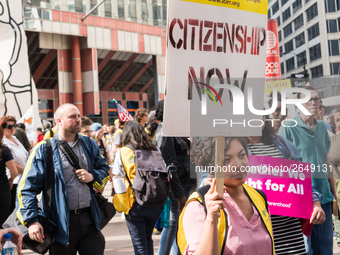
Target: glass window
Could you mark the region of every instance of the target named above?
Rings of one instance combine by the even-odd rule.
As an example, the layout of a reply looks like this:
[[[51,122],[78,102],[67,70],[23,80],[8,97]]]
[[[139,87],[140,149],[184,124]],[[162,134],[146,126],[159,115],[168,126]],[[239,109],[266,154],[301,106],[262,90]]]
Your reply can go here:
[[[311,0],[305,0],[305,4],[306,4]]]
[[[139,108],[139,101],[127,101],[127,111],[133,116],[135,115],[135,111]]]
[[[328,20],[326,21],[327,27],[327,33],[334,33],[338,32],[337,24],[337,20],[335,19],[333,20]]]
[[[311,27],[307,29],[308,37],[308,39],[309,41],[318,36],[319,36],[319,24],[317,23]]]
[[[325,7],[326,13],[328,13],[335,12],[336,10],[336,5],[335,7],[336,3],[335,0],[325,0]]]
[[[141,17],[143,21],[147,21],[148,19],[148,11],[147,4],[146,0],[142,0],[141,7]]]
[[[281,62],[280,66],[281,64],[281,74],[284,74],[284,62]]]
[[[291,58],[286,61],[286,65],[287,71],[288,72],[294,69],[295,69],[295,64],[294,57]]]
[[[269,9],[268,12],[268,19],[272,18],[271,17],[271,9]]]
[[[274,15],[279,9],[279,3],[277,0],[274,5],[273,3],[272,10],[272,15]]]
[[[283,33],[284,31],[284,36],[285,38],[291,34],[292,32],[292,23],[290,23],[290,24],[285,27],[284,26]]]
[[[330,63],[330,67],[331,75],[336,75],[340,74],[340,63]]]
[[[295,31],[299,29],[299,28],[303,26],[303,14],[302,14],[299,16],[293,21],[294,25],[294,29]]]
[[[105,1],[104,4],[105,13],[105,17],[112,17],[112,2],[110,1]]]
[[[157,4],[157,0],[153,0],[153,23],[156,27],[157,26],[159,25],[159,21],[161,21],[161,6]]]
[[[52,20],[52,12],[51,10],[43,9],[42,10],[42,16],[44,20]]]
[[[290,40],[290,41],[284,44],[285,50],[285,52],[286,54],[292,51],[293,49],[293,40]]]
[[[298,54],[297,55],[297,67],[303,66],[306,62],[306,51],[303,52]]]
[[[167,23],[167,0],[163,0],[162,2],[163,18],[163,25],[166,25]]]
[[[318,15],[317,4],[316,2],[315,4],[308,9],[307,9],[306,13],[307,17],[307,22],[308,22]]]
[[[136,0],[130,0],[129,2],[128,9],[129,17],[132,19],[130,20],[135,22],[137,21],[136,6]]]
[[[278,28],[280,26],[280,22],[281,20],[279,15],[277,18],[277,24]]]
[[[53,100],[41,99],[39,99],[38,102],[39,112],[40,118],[53,118],[54,113],[53,108]]]
[[[309,49],[310,62],[312,62],[313,61],[321,58],[321,49],[320,44],[318,44],[310,48]]]
[[[302,7],[302,0],[296,0],[293,4],[293,14]]]
[[[303,31],[302,33],[295,37],[295,47],[297,48],[304,44],[305,42],[305,36]]]
[[[323,75],[323,69],[322,65],[320,65],[316,67],[309,69],[311,70],[311,74],[312,78],[316,78],[324,76]]]
[[[282,39],[281,31],[278,31],[278,39],[280,43]]]
[[[95,6],[97,5],[97,0],[90,0],[90,9],[91,9]],[[94,10],[91,14],[94,15],[98,15],[98,8]]]
[[[74,0],[75,2],[75,6],[74,4],[75,8],[75,12],[82,13],[84,13],[85,12],[83,6],[83,1],[81,0]],[[106,5],[106,2],[105,3]]]
[[[125,19],[124,4],[124,0],[117,0],[118,8],[118,18],[121,19]]]
[[[289,0],[281,0],[281,6],[285,5]]]
[[[118,112],[117,107],[115,102],[111,102],[110,99],[108,102],[107,100],[108,117],[118,117]],[[121,104],[121,101],[119,100],[116,101],[120,104]]]
[[[290,7],[282,13],[282,19],[284,23],[291,15],[290,8]]]
[[[284,56],[283,55],[283,53],[282,46],[279,47],[280,57]]]
[[[329,55],[331,56],[335,56],[339,55],[339,40],[329,40],[328,43],[329,51]]]

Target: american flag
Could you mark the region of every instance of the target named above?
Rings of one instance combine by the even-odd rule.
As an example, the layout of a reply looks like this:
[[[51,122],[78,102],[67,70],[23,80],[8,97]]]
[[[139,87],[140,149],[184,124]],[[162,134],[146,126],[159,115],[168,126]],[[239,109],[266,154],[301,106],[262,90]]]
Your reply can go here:
[[[135,120],[133,118],[127,110],[123,107],[114,99],[110,102],[115,102],[117,107],[118,111],[119,120],[122,121],[126,122],[127,121],[131,121]]]

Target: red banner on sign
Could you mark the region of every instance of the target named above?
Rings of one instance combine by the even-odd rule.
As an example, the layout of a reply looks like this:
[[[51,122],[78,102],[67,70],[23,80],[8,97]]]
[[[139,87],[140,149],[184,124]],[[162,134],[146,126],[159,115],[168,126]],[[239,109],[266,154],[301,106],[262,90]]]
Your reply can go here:
[[[281,78],[280,56],[279,47],[278,35],[277,20],[275,19],[268,19],[267,28],[267,48],[266,69],[266,73],[265,77],[267,82],[275,80],[280,80]]]

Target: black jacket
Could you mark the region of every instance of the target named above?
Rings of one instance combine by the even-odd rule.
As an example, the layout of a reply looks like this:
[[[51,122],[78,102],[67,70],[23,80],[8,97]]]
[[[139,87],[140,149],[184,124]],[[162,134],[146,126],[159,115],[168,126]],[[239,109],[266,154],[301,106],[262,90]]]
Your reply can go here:
[[[189,146],[183,138],[177,137],[170,137],[162,136],[162,123],[160,123],[156,131],[155,136],[153,140],[154,144],[160,149],[163,158],[167,166],[171,175],[170,182],[171,190],[175,198],[179,198],[184,196],[183,186],[189,184],[195,180],[190,180],[190,163]]]

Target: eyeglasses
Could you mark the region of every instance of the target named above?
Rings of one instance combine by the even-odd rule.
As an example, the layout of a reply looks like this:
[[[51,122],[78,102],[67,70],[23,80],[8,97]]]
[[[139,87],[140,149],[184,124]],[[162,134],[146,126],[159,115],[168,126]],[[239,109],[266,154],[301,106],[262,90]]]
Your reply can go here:
[[[4,128],[8,128],[10,130],[14,127],[16,126],[13,124],[12,125],[8,125]]]
[[[312,103],[313,100],[315,104],[318,103],[319,103],[320,99],[321,98],[311,98],[308,102],[308,103]]]

